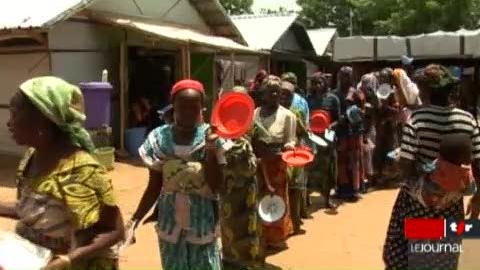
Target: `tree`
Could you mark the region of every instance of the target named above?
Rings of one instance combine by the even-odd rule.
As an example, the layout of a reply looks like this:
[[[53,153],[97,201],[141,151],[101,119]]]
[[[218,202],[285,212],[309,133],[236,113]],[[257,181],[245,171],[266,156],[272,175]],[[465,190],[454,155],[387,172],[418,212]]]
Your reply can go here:
[[[324,27],[336,27],[341,35],[347,35],[349,31],[349,15],[351,6],[348,0],[297,0],[297,4],[302,8],[301,17],[309,27],[315,28]]]
[[[301,16],[313,27],[318,27],[335,26],[339,31],[340,35],[348,35],[350,27],[350,10],[352,13],[353,34],[374,35],[384,35],[388,34],[403,35],[417,34],[439,30],[450,31],[454,31],[460,28],[477,28],[480,17],[480,0],[299,0],[297,1],[303,10]]]
[[[232,15],[251,14],[252,12],[251,8],[253,4],[253,0],[220,0],[220,2],[230,15]]]

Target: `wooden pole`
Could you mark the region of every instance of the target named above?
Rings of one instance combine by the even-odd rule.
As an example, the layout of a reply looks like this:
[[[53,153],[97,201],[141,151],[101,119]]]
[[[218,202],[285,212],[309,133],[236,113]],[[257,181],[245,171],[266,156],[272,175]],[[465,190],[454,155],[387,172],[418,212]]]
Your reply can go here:
[[[233,79],[231,79],[232,87],[236,86],[235,85],[235,71],[236,73],[235,66],[235,56],[234,52],[231,52],[230,56],[231,66],[232,74],[231,78]]]
[[[185,50],[186,50],[184,46],[181,46],[180,49],[180,61],[181,71],[181,75],[179,79],[184,79],[186,76],[186,70],[185,65],[186,67],[185,60]]]
[[[53,76],[54,75],[53,72],[53,67],[52,56],[52,52],[50,50],[50,37],[49,39],[47,35],[46,47],[48,51],[47,50],[49,65],[49,75]]]
[[[181,47],[181,51],[182,67],[182,79],[190,78],[190,49],[188,44],[186,45]]]
[[[269,74],[271,74],[272,70],[272,62],[271,57],[269,54],[267,57],[267,67],[266,67],[268,75]]]
[[[216,60],[217,62],[217,53],[215,52],[214,51],[213,58],[212,72],[213,76],[213,91],[212,106],[217,101],[219,93],[219,90],[221,86],[221,82],[218,81],[217,78],[218,78]],[[220,85],[219,84],[220,82]]]
[[[120,149],[125,152],[125,140],[126,118],[126,105],[125,98],[127,90],[127,80],[126,75],[127,69],[126,64],[127,66],[127,50],[126,41],[122,41],[120,48],[120,65],[119,69],[120,85]]]
[[[187,44],[186,49],[186,58],[187,62],[186,60],[187,66],[187,78],[191,79],[191,53],[190,44]]]

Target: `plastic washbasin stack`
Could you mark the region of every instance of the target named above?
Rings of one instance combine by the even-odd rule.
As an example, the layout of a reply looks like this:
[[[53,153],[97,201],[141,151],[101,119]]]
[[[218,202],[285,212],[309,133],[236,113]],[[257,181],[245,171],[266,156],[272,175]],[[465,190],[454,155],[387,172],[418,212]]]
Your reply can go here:
[[[89,132],[96,147],[95,155],[100,164],[102,164],[107,170],[111,170],[114,168],[115,152],[112,141],[112,130],[110,126],[111,120],[111,95],[113,88],[111,84],[105,81],[100,82],[86,82],[80,83],[80,85],[84,98],[86,118],[85,126]]]

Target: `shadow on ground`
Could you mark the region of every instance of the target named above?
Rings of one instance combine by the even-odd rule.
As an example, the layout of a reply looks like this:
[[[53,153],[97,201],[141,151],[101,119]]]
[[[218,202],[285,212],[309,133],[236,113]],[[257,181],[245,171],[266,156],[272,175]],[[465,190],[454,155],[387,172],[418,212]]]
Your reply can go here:
[[[143,162],[141,161],[140,157],[133,156],[125,152],[117,151],[116,150],[115,156],[116,162],[122,163],[133,166],[139,168],[144,168],[145,166]]]

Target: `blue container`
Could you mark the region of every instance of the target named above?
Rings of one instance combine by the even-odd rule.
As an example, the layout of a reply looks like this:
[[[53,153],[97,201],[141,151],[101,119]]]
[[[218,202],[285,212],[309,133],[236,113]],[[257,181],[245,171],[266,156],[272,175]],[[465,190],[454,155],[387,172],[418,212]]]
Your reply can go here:
[[[83,94],[84,98],[86,119],[85,124],[85,128],[90,129],[99,128],[105,125],[110,126],[111,114],[111,99],[112,85],[107,82],[84,82],[80,84],[80,88]]]
[[[137,128],[125,129],[125,147],[128,152],[132,155],[138,157],[139,155],[138,150],[143,143],[144,143],[147,129],[146,127],[141,127]]]

